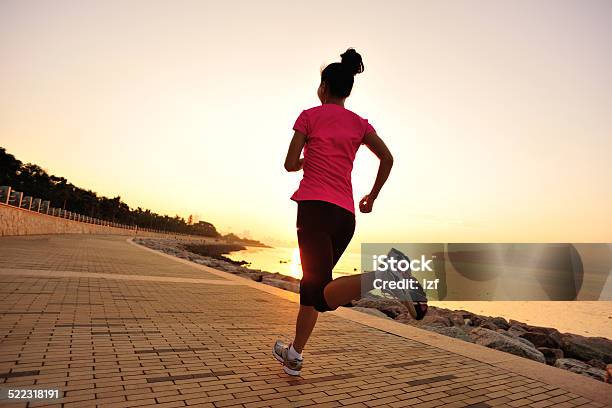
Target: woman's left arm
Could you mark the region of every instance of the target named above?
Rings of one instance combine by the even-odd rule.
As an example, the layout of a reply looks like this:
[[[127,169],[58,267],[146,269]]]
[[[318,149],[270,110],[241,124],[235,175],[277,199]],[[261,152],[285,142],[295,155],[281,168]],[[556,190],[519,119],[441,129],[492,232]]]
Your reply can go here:
[[[289,147],[285,161],[284,165],[285,169],[289,172],[298,171],[302,169],[303,162],[303,158],[300,158],[301,153],[304,146],[306,142],[306,135],[302,134],[301,132],[295,131],[291,141]]]

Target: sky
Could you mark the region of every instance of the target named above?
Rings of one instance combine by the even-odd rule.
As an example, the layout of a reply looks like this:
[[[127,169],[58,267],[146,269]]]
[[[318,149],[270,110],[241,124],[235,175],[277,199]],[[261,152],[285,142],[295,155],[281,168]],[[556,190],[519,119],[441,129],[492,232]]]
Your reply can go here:
[[[612,242],[612,44],[612,1],[583,1],[333,1],[286,2],[282,1],[56,1],[0,0],[0,144],[22,161],[35,163],[77,185],[110,197],[119,195],[129,205],[213,222],[221,231],[242,234],[276,245],[295,245],[296,204],[289,200],[302,175],[282,169],[295,118],[301,111],[319,104],[316,93],[322,67],[337,60],[346,47],[354,47],[364,58],[365,72],[359,75],[345,106],[369,120],[394,154],[395,166],[370,215],[357,213],[357,229],[352,248],[364,242]],[[364,147],[358,153],[352,175],[356,201],[371,189],[378,160]]]

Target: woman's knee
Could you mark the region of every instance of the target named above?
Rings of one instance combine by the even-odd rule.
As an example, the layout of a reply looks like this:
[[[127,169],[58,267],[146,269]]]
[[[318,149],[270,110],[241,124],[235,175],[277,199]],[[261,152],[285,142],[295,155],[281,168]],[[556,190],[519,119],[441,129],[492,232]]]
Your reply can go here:
[[[322,306],[321,309],[325,309],[322,311],[333,311],[337,309],[340,305],[337,304],[331,299],[326,294],[329,283],[327,284],[321,288],[320,299],[321,297],[321,302],[320,302]]]

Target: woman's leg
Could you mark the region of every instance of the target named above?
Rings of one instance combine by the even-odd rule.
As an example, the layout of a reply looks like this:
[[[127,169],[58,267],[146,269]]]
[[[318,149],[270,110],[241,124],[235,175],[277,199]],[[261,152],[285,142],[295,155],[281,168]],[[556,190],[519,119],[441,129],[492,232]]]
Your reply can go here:
[[[312,306],[300,305],[296,323],[296,332],[293,344],[294,349],[301,354],[315,326],[319,312]]]
[[[330,309],[334,310],[340,306],[348,304],[354,299],[358,299],[361,295],[362,283],[371,288],[374,277],[374,273],[367,273],[358,275],[344,276],[336,279],[328,283],[324,289],[324,298]],[[353,236],[355,228],[355,218],[353,214],[342,208],[336,208],[336,214],[334,218],[338,221],[338,227],[332,236],[333,258],[333,267],[338,262],[351,240]]]
[[[293,344],[294,349],[301,354],[315,326],[319,311],[328,310],[324,300],[323,289],[327,283],[332,280],[333,256],[333,251],[330,234],[320,228],[316,228],[312,225],[306,225],[298,229],[298,236],[303,274],[300,284],[300,307],[296,322],[296,332]]]
[[[331,309],[335,309],[352,301],[361,297],[361,293],[362,284],[369,288],[373,287],[374,271],[361,274],[341,277],[334,280],[326,285],[324,291],[324,296],[327,303]]]

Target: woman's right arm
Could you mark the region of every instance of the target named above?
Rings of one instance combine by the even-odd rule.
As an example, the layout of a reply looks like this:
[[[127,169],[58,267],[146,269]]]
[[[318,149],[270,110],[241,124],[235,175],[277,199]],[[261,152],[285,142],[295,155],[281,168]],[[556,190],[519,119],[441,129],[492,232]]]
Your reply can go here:
[[[393,165],[393,157],[390,151],[386,145],[376,132],[372,132],[365,135],[363,142],[380,160],[379,167],[374,184],[370,193],[363,197],[359,204],[360,211],[364,213],[368,213],[372,211],[373,204],[386,180],[387,180]]]
[[[289,172],[302,170],[303,158],[300,158],[301,153],[304,146],[306,142],[306,135],[302,134],[301,132],[295,131],[292,139],[290,143],[284,165],[285,169]]]

